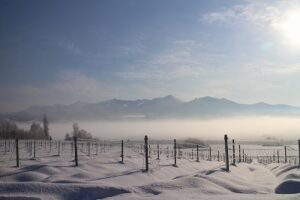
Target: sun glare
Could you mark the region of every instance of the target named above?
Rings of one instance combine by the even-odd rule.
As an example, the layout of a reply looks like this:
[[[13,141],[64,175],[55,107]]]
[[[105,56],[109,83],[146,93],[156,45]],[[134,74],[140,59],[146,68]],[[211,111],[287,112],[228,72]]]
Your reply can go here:
[[[280,33],[279,33],[283,38],[282,37],[283,42],[289,45],[293,46],[300,47],[300,8],[298,8],[296,9],[288,10],[287,12],[283,13],[282,17],[274,24],[277,29],[278,29]]]

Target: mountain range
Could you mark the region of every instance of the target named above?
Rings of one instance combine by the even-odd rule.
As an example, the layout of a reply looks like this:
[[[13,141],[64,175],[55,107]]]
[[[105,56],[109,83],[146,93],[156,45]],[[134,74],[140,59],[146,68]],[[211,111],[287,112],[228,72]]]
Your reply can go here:
[[[59,104],[43,106],[32,106],[24,110],[17,112],[4,114],[0,114],[0,119],[9,119],[21,121],[41,120],[45,113],[51,121],[67,120],[109,120],[132,119],[143,119],[186,118],[211,118],[216,117],[239,116],[264,115],[286,115],[291,116],[300,115],[300,108],[293,106],[281,104],[273,105],[265,103],[247,104],[242,104],[223,98],[216,98],[207,96],[201,98],[197,98],[191,101],[184,102],[169,94],[168,96],[151,99],[125,100],[115,99],[94,103],[78,102],[68,105]]]

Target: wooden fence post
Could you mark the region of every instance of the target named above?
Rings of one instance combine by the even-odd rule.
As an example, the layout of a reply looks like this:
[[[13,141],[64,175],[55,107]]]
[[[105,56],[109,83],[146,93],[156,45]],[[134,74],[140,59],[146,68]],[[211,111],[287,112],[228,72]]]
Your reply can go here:
[[[239,164],[241,161],[241,148],[239,144]]]
[[[286,146],[284,146],[285,158],[285,163],[287,163],[287,150]]]
[[[233,148],[233,164],[234,166],[236,161],[235,156],[235,141],[233,138],[232,142]]]
[[[300,138],[298,141],[298,157],[299,155],[298,162],[298,170],[300,167]]]
[[[91,145],[89,140],[87,144],[88,148],[88,156],[92,155],[90,154],[91,148],[90,149]]]
[[[58,151],[58,156],[60,156],[60,148],[61,144],[59,140],[57,144],[58,146],[57,145]]]
[[[122,158],[121,163],[124,163],[124,142],[122,139],[121,144],[121,160]]]
[[[157,160],[160,160],[160,153],[159,148],[159,144],[157,144]]]
[[[98,143],[97,140],[95,146],[96,144],[96,155],[98,155]]]
[[[15,140],[16,155],[16,165],[19,169],[20,166],[19,161],[19,142],[17,137]]]
[[[279,150],[277,150],[277,163],[279,163],[280,162],[279,157]]]
[[[75,153],[75,166],[78,167],[78,159],[77,146],[77,138],[75,135],[74,139]]]
[[[176,143],[176,139],[174,139],[174,162],[173,166],[176,167],[177,167],[177,159],[176,161],[177,156],[177,152]]]
[[[32,156],[33,146],[33,144],[31,140],[29,143],[30,144],[29,147],[30,156]]]
[[[209,161],[211,161],[212,160],[211,155],[211,146],[209,149]]]
[[[144,139],[145,145],[144,143],[145,157],[145,170],[147,173],[149,169],[148,156],[148,139],[147,134]]]
[[[243,162],[245,162],[245,153],[243,148]]]
[[[220,160],[219,149],[218,152],[217,157],[219,163]]]
[[[74,147],[73,148],[74,144],[71,142],[70,144],[71,148],[71,152],[73,155],[73,151]],[[76,140],[77,142],[77,139]]]
[[[226,171],[229,172],[229,163],[228,148],[228,137],[226,134],[224,137],[225,145],[225,149],[226,163]]]
[[[199,144],[197,144],[197,158],[196,162],[199,162]]]
[[[194,149],[192,147],[192,160],[194,160]]]
[[[35,160],[36,157],[36,140],[34,140],[33,147],[33,156]]]
[[[52,149],[52,140],[50,140],[49,143],[49,153],[51,153]]]

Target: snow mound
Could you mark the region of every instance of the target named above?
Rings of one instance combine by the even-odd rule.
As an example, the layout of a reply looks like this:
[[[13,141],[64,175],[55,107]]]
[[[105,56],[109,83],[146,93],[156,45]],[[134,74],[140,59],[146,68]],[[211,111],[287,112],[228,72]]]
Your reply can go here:
[[[13,178],[14,181],[23,182],[40,181],[41,181],[49,176],[36,172],[26,172],[26,173],[15,175]]]
[[[140,190],[144,193],[146,193],[154,195],[159,195],[159,194],[168,192],[173,191],[179,192],[181,191],[183,192],[187,190],[191,190],[192,189],[198,193],[205,194],[228,194],[229,192],[225,189],[211,182],[201,178],[197,177],[183,177],[181,178],[173,179],[172,181],[164,182],[160,182],[147,185],[139,187]]]
[[[218,186],[223,189],[233,193],[256,194],[265,194],[272,193],[274,185],[272,179],[274,179],[272,174],[262,167],[254,166],[250,166],[247,164],[240,164],[239,167],[231,167],[231,171],[229,173],[224,171],[223,169],[217,169],[206,171],[202,173],[195,175],[196,177],[200,177]],[[270,179],[270,182],[266,181]]]
[[[36,197],[32,197],[18,196],[2,196],[4,197],[0,197],[0,200],[41,200],[40,198]]]
[[[6,194],[10,194],[8,199],[21,199],[18,197],[23,197],[24,193],[30,199],[39,199],[36,197],[46,197],[47,200],[51,196],[56,198],[54,199],[70,199],[74,200],[89,199],[101,199],[130,192],[129,190],[122,188],[115,187],[109,186],[102,186],[83,184],[58,184],[46,183],[29,182],[25,183],[0,183],[0,195],[4,194],[5,195],[0,197],[6,199],[5,193]]]
[[[21,199],[30,200],[55,200],[104,199],[120,199],[124,200],[143,199],[203,199],[216,200],[222,198],[222,200],[237,200],[241,199],[246,200],[292,200],[299,199],[300,179],[300,171],[296,166],[289,164],[275,163],[268,165],[262,165],[256,162],[252,163],[238,163],[235,165],[230,165],[230,173],[224,170],[225,163],[223,162],[202,160],[199,162],[184,157],[177,160],[178,167],[173,166],[173,157],[167,157],[162,154],[160,160],[156,160],[156,155],[150,158],[150,168],[149,172],[142,172],[144,164],[143,156],[129,148],[125,149],[125,163],[120,163],[120,146],[111,149],[110,152],[102,153],[90,157],[84,156],[79,157],[79,167],[74,167],[73,158],[71,152],[65,152],[59,159],[53,156],[43,157],[43,161],[35,160],[24,160],[19,168],[6,166],[0,167],[0,200],[7,199],[17,200]]]

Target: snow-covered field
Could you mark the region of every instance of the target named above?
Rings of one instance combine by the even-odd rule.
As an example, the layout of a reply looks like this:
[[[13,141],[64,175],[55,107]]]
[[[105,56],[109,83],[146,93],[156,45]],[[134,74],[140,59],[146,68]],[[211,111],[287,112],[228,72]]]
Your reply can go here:
[[[200,162],[196,162],[196,149],[191,147],[187,148],[182,147],[177,156],[177,167],[173,166],[174,161],[173,146],[169,144],[160,144],[160,159],[157,161],[157,147],[155,143],[151,144],[151,153],[149,159],[149,172],[143,172],[145,165],[142,143],[132,142],[125,142],[124,155],[124,163],[120,162],[121,147],[119,142],[107,142],[100,145],[93,144],[89,145],[84,141],[78,142],[79,167],[74,167],[74,146],[70,143],[62,143],[53,142],[52,144],[36,141],[36,154],[34,159],[33,146],[31,142],[20,141],[19,145],[20,157],[20,168],[16,168],[14,141],[6,142],[6,151],[4,141],[0,142],[0,199],[98,199],[220,199],[256,199],[292,199],[300,199],[300,172],[297,168],[298,164],[296,147],[289,147],[288,163],[284,163],[282,147],[275,148],[256,146],[242,146],[253,162],[239,162],[235,165],[230,165],[230,172],[224,171],[223,152],[223,147],[219,145],[212,146],[212,161],[209,161],[209,152],[207,148],[201,148],[199,152]],[[277,156],[273,163],[273,153],[277,153],[276,148],[280,148],[280,163],[277,163]],[[258,163],[258,159],[266,163],[272,162],[268,164]],[[220,154],[218,162],[217,155],[218,149]],[[238,160],[238,147],[236,153]]]

